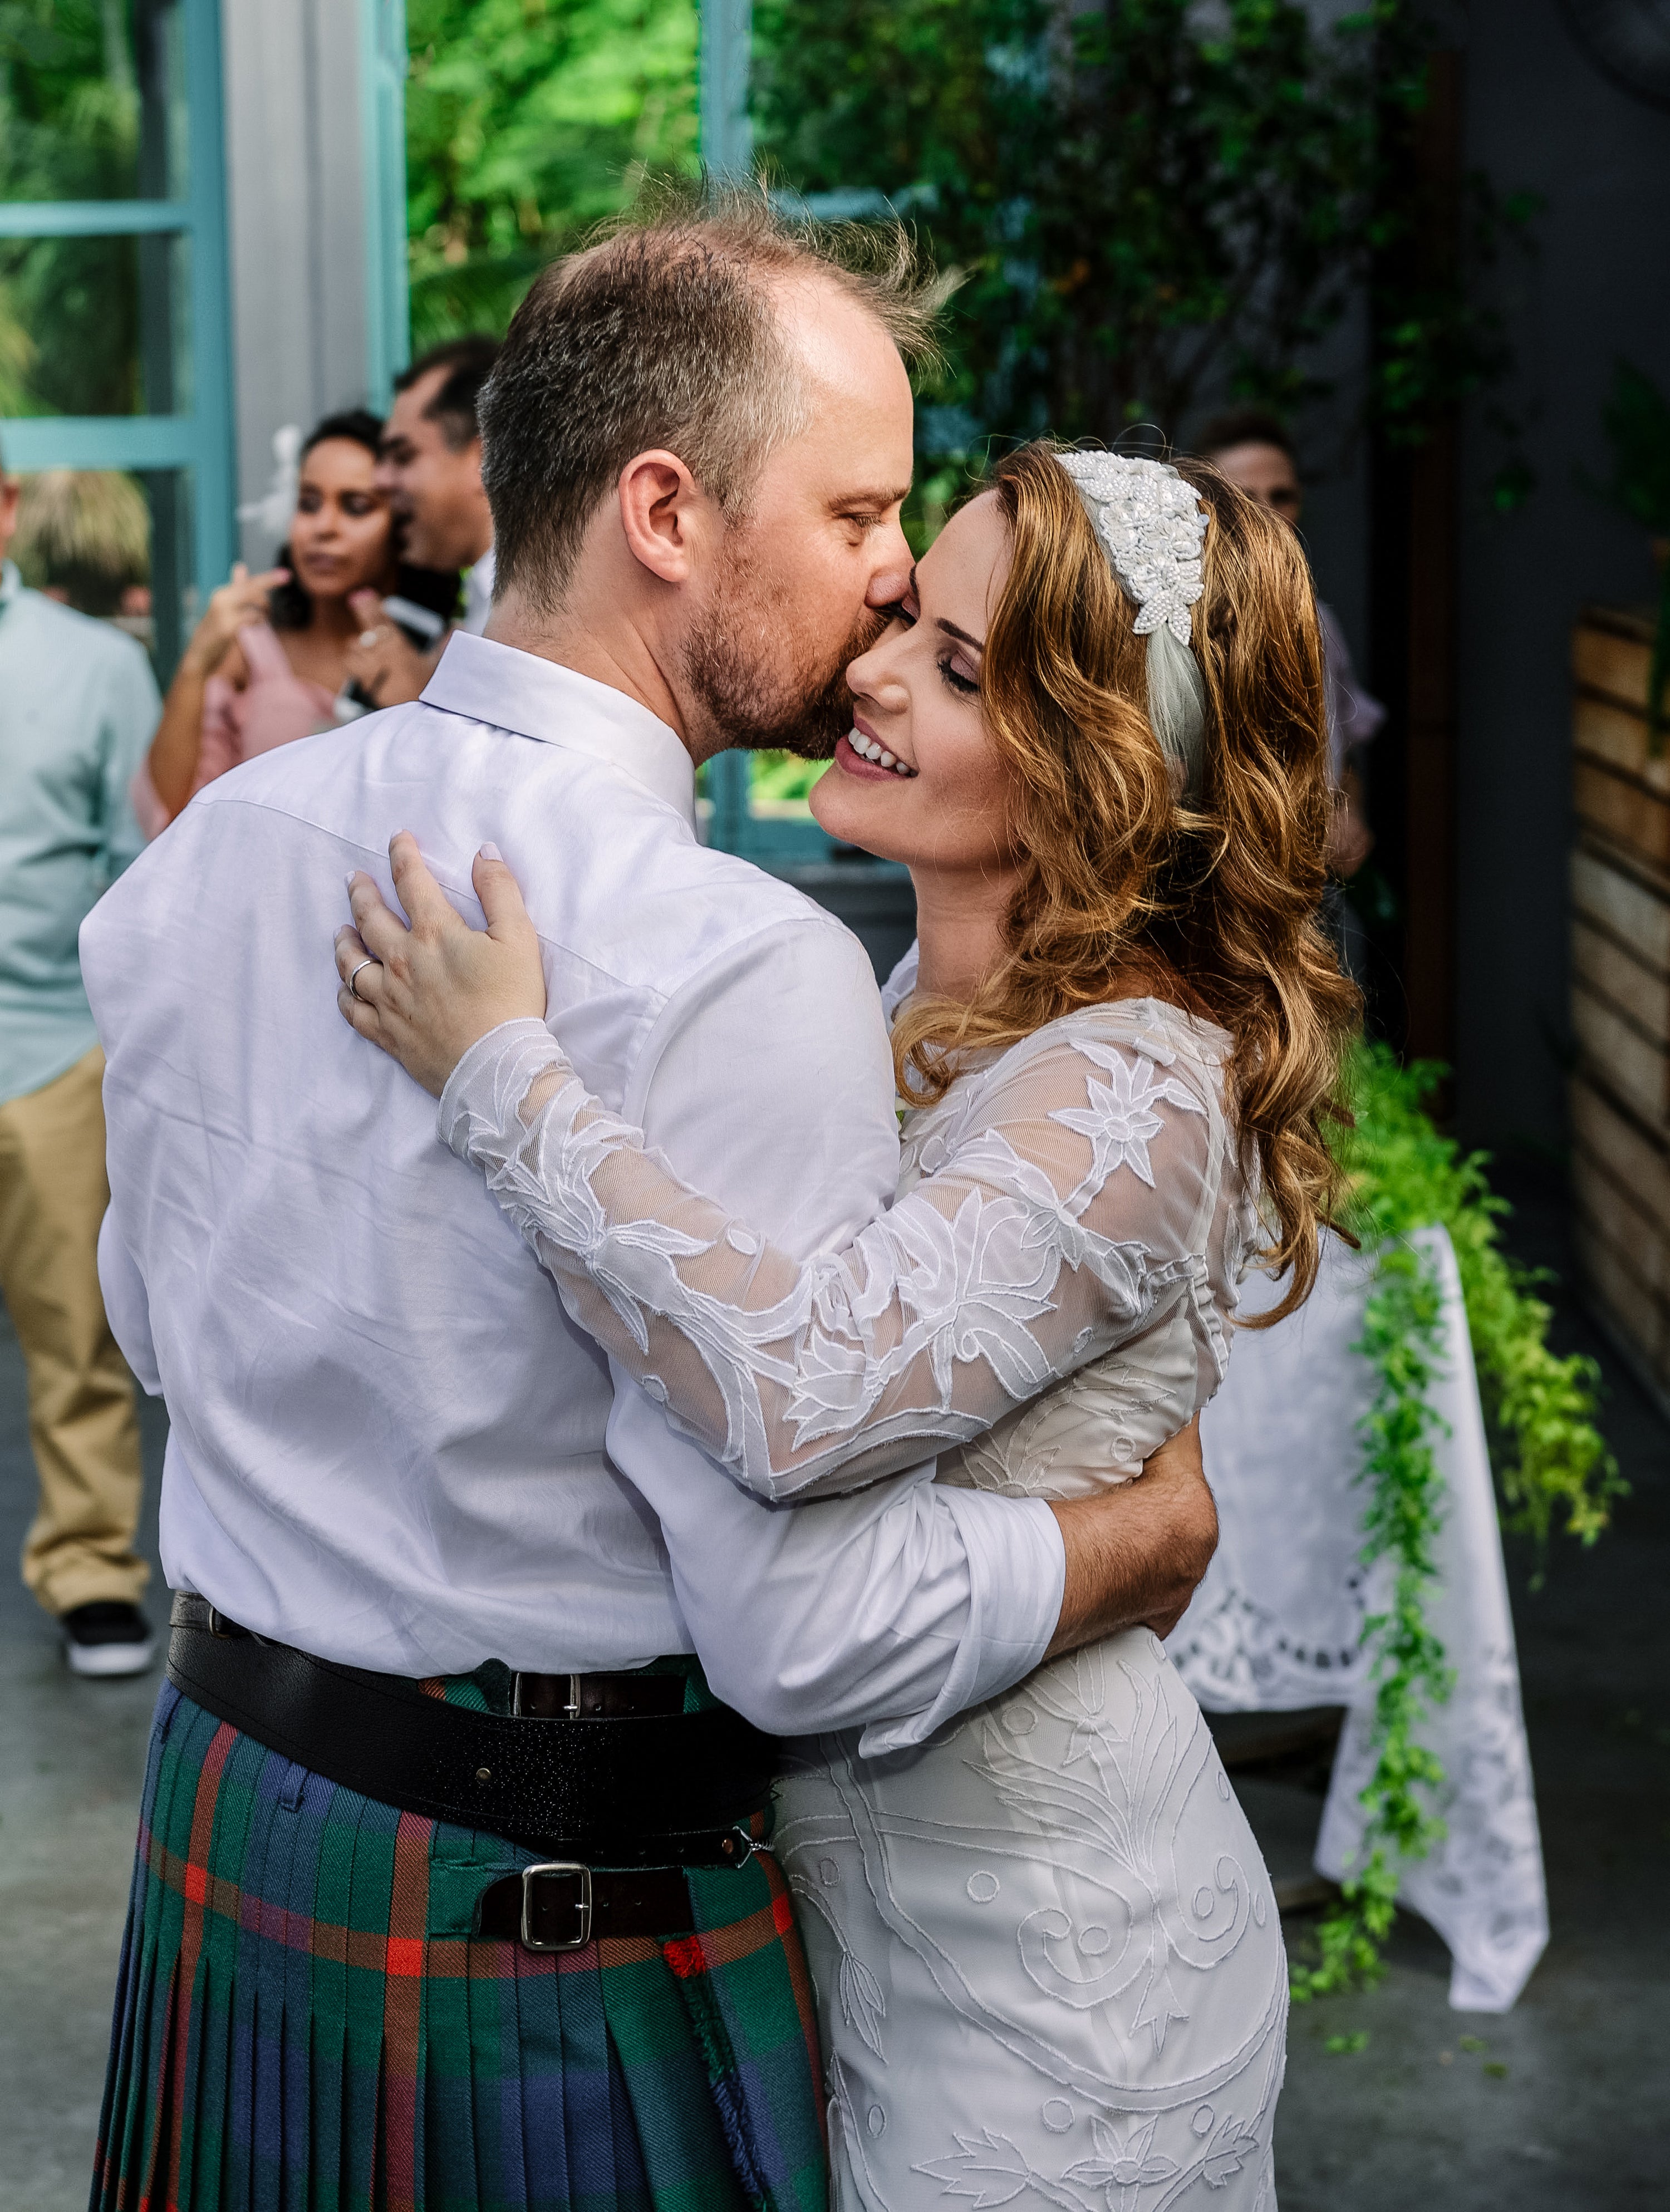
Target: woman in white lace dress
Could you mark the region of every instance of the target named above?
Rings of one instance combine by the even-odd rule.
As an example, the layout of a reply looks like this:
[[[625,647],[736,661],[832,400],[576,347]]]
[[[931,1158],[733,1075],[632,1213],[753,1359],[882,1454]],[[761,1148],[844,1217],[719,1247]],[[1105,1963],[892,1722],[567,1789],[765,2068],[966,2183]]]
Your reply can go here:
[[[749,1488],[788,1504],[939,1455],[938,1480],[1062,1500],[1126,1479],[1212,1395],[1224,1373],[1239,1278],[1252,1258],[1291,1274],[1287,1309],[1309,1289],[1331,1176],[1320,1133],[1353,1001],[1316,927],[1327,803],[1321,662],[1309,581],[1288,532],[1214,474],[1034,446],[1012,457],[926,555],[896,620],[850,672],[855,720],[813,803],[832,832],[913,866],[920,945],[889,987],[906,1122],[898,1201],[844,1249],[800,1266],[686,1184],[583,1089],[544,1022],[540,948],[495,855],[475,872],[494,934],[471,933],[401,839],[395,875],[415,935],[356,877],[340,972],[380,959],[343,1013],[441,1097],[441,1133],[485,1175],[580,1322]],[[1197,1708],[1151,1632],[1139,1627],[1062,1658],[913,1752],[868,1761],[846,1737],[800,1747],[782,1789],[777,1846],[798,1893],[824,2032],[837,2206],[885,2212],[956,2200],[1151,2212],[1184,2203],[1272,2207],[1271,2131],[1284,2050],[1286,1967],[1267,1875]]]

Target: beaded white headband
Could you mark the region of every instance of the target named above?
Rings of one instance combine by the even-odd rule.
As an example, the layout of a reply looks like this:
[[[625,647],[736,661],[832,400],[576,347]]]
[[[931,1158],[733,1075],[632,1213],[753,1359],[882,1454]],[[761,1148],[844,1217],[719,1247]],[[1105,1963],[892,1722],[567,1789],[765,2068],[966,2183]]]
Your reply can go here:
[[[1170,465],[1102,452],[1068,452],[1055,457],[1072,482],[1122,588],[1138,606],[1134,631],[1148,637],[1148,711],[1157,738],[1179,772],[1182,797],[1193,800],[1199,792],[1206,705],[1205,684],[1191,647],[1192,609],[1205,592],[1200,555],[1209,517],[1196,492]]]

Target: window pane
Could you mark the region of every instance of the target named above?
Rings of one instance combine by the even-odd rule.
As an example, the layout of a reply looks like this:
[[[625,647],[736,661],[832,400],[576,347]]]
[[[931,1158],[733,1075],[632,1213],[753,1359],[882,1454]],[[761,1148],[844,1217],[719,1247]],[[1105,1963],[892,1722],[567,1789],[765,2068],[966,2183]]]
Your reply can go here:
[[[0,240],[0,418],[9,416],[117,416],[189,412],[188,241],[183,235],[146,234],[136,236]]]
[[[0,202],[183,198],[187,187],[183,31],[177,0],[5,0],[0,6]]]

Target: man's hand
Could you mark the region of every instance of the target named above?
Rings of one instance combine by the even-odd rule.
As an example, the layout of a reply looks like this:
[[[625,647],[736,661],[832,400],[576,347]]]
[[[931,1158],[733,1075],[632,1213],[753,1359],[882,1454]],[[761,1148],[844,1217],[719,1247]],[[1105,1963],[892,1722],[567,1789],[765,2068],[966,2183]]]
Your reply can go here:
[[[1057,1656],[1136,1625],[1145,1625],[1162,1638],[1169,1634],[1186,1609],[1216,1550],[1218,1534],[1217,1510],[1201,1464],[1198,1417],[1145,1462],[1142,1475],[1090,1498],[1052,1503],[1066,1547],[1066,1570],[1060,1623],[1046,1656]]]
[[[386,617],[380,597],[369,590],[351,594],[349,605],[361,629],[346,651],[347,680],[355,682],[380,708],[417,700],[434,668],[434,657],[415,647],[398,625]]]

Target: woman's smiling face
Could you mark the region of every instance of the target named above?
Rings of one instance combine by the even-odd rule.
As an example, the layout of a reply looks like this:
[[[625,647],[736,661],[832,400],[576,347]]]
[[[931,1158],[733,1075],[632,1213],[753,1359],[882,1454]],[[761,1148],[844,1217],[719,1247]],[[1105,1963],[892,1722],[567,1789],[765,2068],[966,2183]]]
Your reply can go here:
[[[810,801],[814,817],[831,836],[884,858],[924,868],[999,876],[1014,865],[1007,778],[984,725],[980,693],[986,635],[1007,574],[1011,553],[1007,526],[995,494],[984,494],[951,519],[913,572],[911,590],[877,645],[850,665],[847,679],[854,698],[853,729],[837,744],[832,769],[817,784]]]

